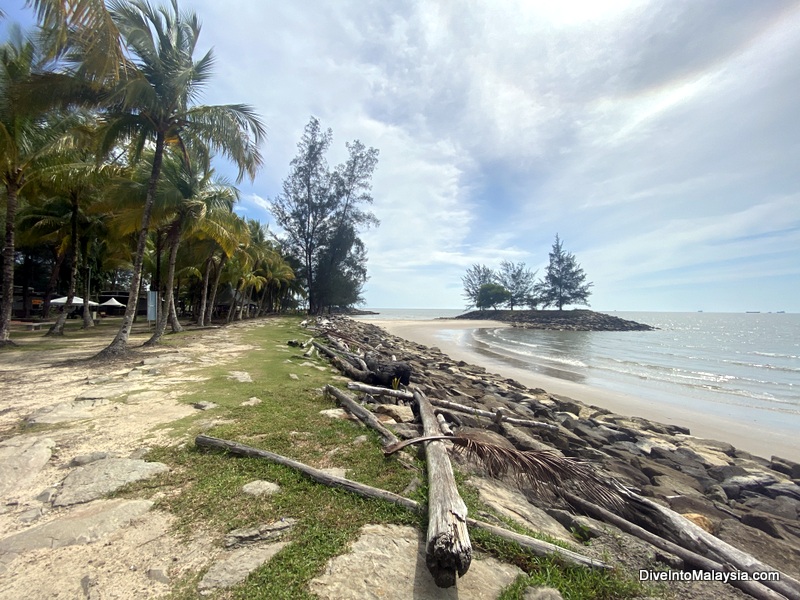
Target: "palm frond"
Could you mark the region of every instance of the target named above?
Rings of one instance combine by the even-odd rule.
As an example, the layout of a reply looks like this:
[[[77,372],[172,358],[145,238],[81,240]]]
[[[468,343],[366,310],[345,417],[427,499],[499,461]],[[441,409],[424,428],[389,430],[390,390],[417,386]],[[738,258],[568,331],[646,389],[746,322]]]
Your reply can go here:
[[[601,475],[587,463],[546,451],[523,451],[492,444],[468,432],[453,436],[429,436],[414,438],[385,447],[384,454],[389,455],[409,445],[438,440],[453,442],[455,451],[480,462],[492,478],[502,479],[508,476],[520,487],[528,489],[536,496],[543,499],[563,498],[563,491],[569,491],[599,505],[619,513],[625,512],[626,502],[620,484]]]

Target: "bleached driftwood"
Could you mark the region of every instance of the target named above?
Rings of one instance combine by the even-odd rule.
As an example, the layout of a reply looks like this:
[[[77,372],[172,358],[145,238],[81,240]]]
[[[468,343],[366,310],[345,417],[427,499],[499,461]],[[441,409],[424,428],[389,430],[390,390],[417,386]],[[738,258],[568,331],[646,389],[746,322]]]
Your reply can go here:
[[[347,385],[348,389],[376,395],[383,395],[405,400],[413,400],[413,393],[403,390],[379,387],[357,382],[349,382]]]
[[[372,412],[363,407],[346,393],[341,390],[330,385],[325,386],[325,392],[335,397],[346,409],[379,434],[384,445],[392,444],[398,442],[398,438],[382,424],[378,420]]]
[[[593,503],[572,494],[565,494],[565,498],[574,506],[602,521],[610,524],[660,549],[675,555],[689,565],[711,572],[729,572],[730,568],[724,564],[717,562],[663,538]],[[782,600],[792,597],[772,590],[760,582],[731,579],[729,583],[755,598],[762,600]]]
[[[194,441],[198,448],[221,450],[239,456],[261,458],[300,471],[318,483],[332,487],[340,488],[364,497],[387,501],[418,513],[424,513],[426,508],[415,501],[393,493],[344,478],[333,476],[295,460],[267,451],[230,441],[199,434]],[[467,522],[470,527],[484,530],[504,539],[514,542],[538,556],[556,555],[566,562],[577,566],[604,569],[611,569],[610,565],[538,539],[520,534],[480,521],[468,517]]]
[[[431,399],[430,402],[435,406],[469,414],[486,417],[501,422],[506,422],[512,424],[554,430],[558,430],[557,426],[550,424],[537,421],[506,416],[502,411],[491,411],[469,407],[461,404],[439,399]]]
[[[472,556],[472,549],[467,527],[467,507],[459,495],[447,450],[443,443],[439,441],[426,442],[425,451],[429,485],[428,525],[426,551],[426,564],[438,587],[451,587],[455,585],[458,577],[463,576],[469,568]],[[432,406],[423,393],[416,390],[413,393],[418,406],[425,436],[442,435]]]

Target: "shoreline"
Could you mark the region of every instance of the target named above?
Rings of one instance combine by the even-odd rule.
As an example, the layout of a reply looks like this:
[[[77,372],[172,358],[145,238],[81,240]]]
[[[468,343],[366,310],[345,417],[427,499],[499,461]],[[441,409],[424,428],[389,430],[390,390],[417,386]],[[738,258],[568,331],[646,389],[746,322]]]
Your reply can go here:
[[[466,334],[473,330],[503,327],[510,327],[508,323],[497,321],[439,320],[424,321],[368,319],[363,321],[382,328],[391,334],[419,344],[437,348],[455,360],[462,360],[485,368],[504,377],[512,378],[531,388],[541,388],[552,394],[569,397],[587,404],[606,409],[623,416],[636,416],[662,423],[687,427],[693,436],[727,442],[738,448],[766,459],[776,456],[795,461],[800,461],[800,448],[797,444],[796,434],[766,429],[756,423],[741,422],[720,414],[710,414],[591,386],[570,382],[540,374],[511,365],[483,353],[452,338],[441,335],[445,331],[462,331]]]

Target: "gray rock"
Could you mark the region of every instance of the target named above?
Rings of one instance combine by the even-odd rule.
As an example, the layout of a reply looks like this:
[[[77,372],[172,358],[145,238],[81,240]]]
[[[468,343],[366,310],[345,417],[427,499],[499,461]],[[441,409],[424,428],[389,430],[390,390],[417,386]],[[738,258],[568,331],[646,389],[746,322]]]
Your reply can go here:
[[[255,397],[251,397],[246,401],[242,402],[241,406],[256,406],[262,403],[262,402],[259,398]]]
[[[349,553],[335,557],[329,561],[323,574],[310,582],[308,590],[323,600],[359,600],[378,597],[384,600],[406,600],[410,598],[417,600],[471,600],[495,598],[523,572],[517,567],[503,563],[489,557],[478,560],[473,559],[469,570],[458,582],[456,587],[443,589],[437,587],[425,564],[425,543],[418,531],[410,527],[391,525],[367,525],[362,527],[359,539],[354,542]]]
[[[778,483],[767,486],[763,490],[765,494],[771,498],[776,498],[782,496],[787,496],[796,500],[800,501],[800,486],[794,483],[785,482],[783,483]]]
[[[238,547],[257,543],[272,542],[282,538],[286,534],[296,525],[297,520],[293,518],[283,518],[278,521],[262,525],[256,527],[242,528],[229,532],[225,537],[224,544],[226,548]]]
[[[246,383],[253,382],[252,378],[249,373],[245,372],[237,371],[230,371],[228,378],[233,379],[239,382]]]
[[[353,445],[361,445],[367,442],[368,440],[367,436],[366,435],[362,435],[357,437],[350,443]]]
[[[192,406],[197,409],[205,411],[213,409],[218,406],[216,403],[208,401],[203,401],[192,404]]]
[[[280,486],[272,482],[261,480],[256,480],[245,484],[242,488],[242,492],[248,495],[257,496],[268,496],[276,493],[280,491]]]
[[[148,512],[154,502],[142,500],[110,500],[97,502],[88,507],[59,519],[21,532],[0,540],[0,556],[5,561],[8,555],[15,555],[30,550],[41,548],[57,548],[74,545],[91,543],[126,525],[132,520]]]
[[[790,460],[775,456],[771,456],[770,467],[771,468],[786,475],[793,479],[797,479],[800,478],[800,464]]]
[[[17,489],[25,483],[33,479],[50,459],[55,443],[52,439],[26,436],[16,436],[0,443],[0,499],[6,498],[8,494]]]
[[[747,552],[763,562],[794,577],[798,577],[798,565],[800,565],[800,547],[796,544],[790,544],[782,540],[776,539],[759,530],[747,526],[734,519],[728,519],[721,522],[718,528],[717,537],[730,544]]]
[[[72,467],[76,467],[86,465],[96,461],[108,458],[110,456],[108,452],[97,451],[87,454],[79,455],[75,457],[70,461],[69,466]]]
[[[39,507],[36,508],[32,508],[22,512],[17,518],[20,522],[27,523],[33,522],[41,517],[45,512]]]
[[[201,595],[208,595],[219,589],[229,588],[245,580],[249,574],[257,569],[267,562],[276,554],[287,545],[287,542],[278,542],[261,547],[242,548],[231,552],[224,553],[220,559],[214,563],[199,583],[198,589]]]
[[[375,413],[384,414],[391,416],[397,423],[409,422],[413,422],[415,418],[413,411],[410,407],[397,405],[383,404],[377,406]]]
[[[530,503],[520,491],[507,487],[496,481],[482,478],[472,478],[468,482],[478,490],[481,501],[502,515],[530,529],[544,533],[565,541],[573,541],[572,535],[562,524],[539,508]]]
[[[148,478],[169,470],[167,466],[162,463],[116,458],[111,458],[97,461],[85,466],[79,467],[69,474],[65,479],[61,489],[54,502],[54,507],[67,506],[87,502],[114,491],[129,483]]]
[[[90,419],[94,416],[91,411],[91,407],[83,405],[82,403],[68,402],[64,402],[40,409],[28,418],[27,422],[32,425],[37,424],[52,424],[80,420]]]
[[[58,488],[54,487],[48,487],[37,495],[35,499],[40,502],[46,504],[50,504],[53,500],[58,492]]]
[[[289,376],[290,379],[295,380],[299,380],[299,376],[298,375],[294,373],[290,373]]]
[[[335,408],[331,409],[320,410],[319,414],[327,417],[332,419],[353,420],[353,419],[348,412],[341,408]]]
[[[746,507],[791,520],[796,520],[800,515],[800,501],[788,496],[779,496],[773,499],[760,496],[759,497],[747,499],[744,503]]]
[[[148,569],[146,573],[147,576],[150,580],[165,584],[170,584],[170,580],[168,568],[164,566],[153,566]]]

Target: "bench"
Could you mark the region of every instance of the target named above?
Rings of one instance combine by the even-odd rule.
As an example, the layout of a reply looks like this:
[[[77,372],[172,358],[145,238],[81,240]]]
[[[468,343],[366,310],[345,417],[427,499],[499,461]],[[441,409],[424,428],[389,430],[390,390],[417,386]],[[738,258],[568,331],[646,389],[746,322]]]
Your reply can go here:
[[[53,325],[53,323],[41,322],[37,322],[35,323],[31,323],[27,324],[27,330],[30,331],[40,330],[42,326],[49,326]]]

